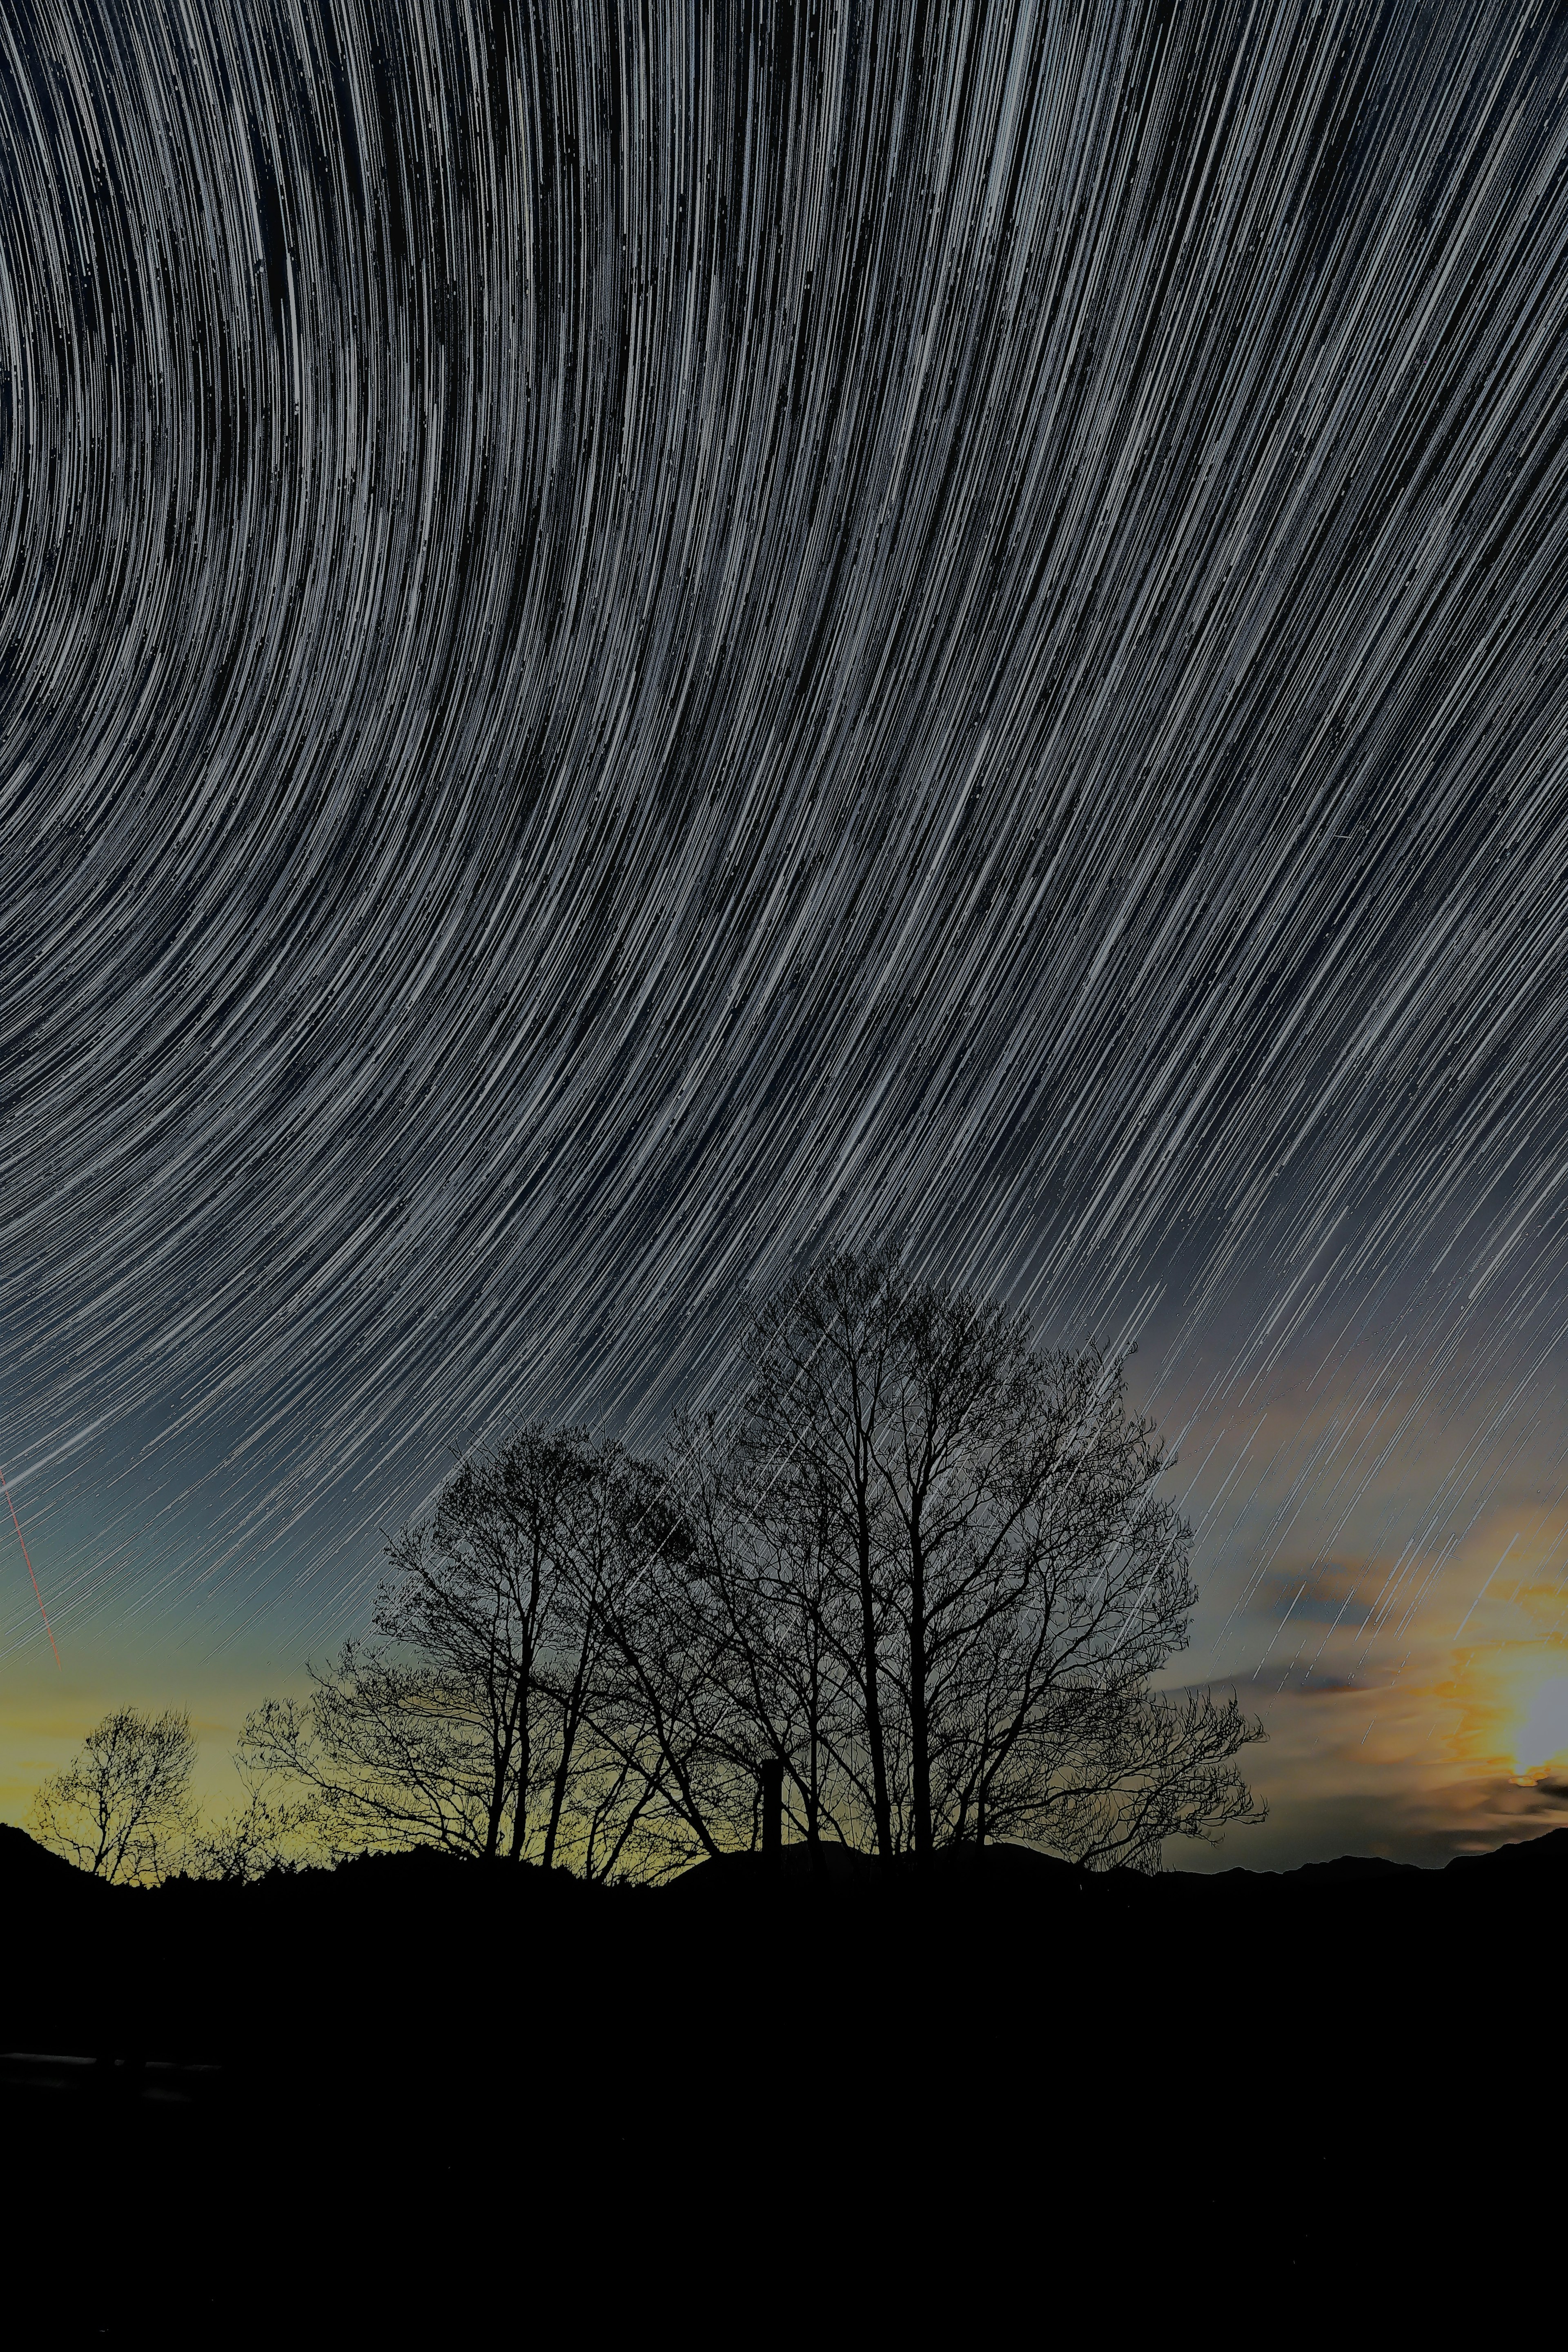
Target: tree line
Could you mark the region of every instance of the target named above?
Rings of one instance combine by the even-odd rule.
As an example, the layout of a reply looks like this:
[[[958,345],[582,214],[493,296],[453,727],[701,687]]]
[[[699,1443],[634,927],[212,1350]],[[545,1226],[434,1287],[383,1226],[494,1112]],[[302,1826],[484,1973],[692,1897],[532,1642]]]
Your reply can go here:
[[[433,1843],[496,1863],[528,1861],[599,1879],[655,1879],[760,1842],[763,1771],[782,1776],[785,1834],[819,1855],[831,1842],[884,1860],[998,1838],[1026,1839],[1087,1865],[1158,1868],[1164,1842],[1261,1818],[1235,1759],[1262,1730],[1230,1696],[1160,1691],[1155,1678],[1188,1641],[1192,1528],[1159,1485],[1170,1465],[1152,1422],[1128,1410],[1124,1364],[1098,1349],[1037,1347],[1026,1316],[959,1286],[912,1278],[895,1255],[834,1252],[752,1317],[744,1389],[731,1425],[683,1417],[658,1462],[581,1430],[531,1425],[459,1464],[431,1512],[394,1537],[368,1635],[310,1673],[306,1699],[267,1702],[246,1719],[237,1753],[247,1801],[218,1831],[163,1832],[162,1851],[207,1875],[245,1876],[299,1859]],[[73,1857],[110,1875],[157,1873],[145,1821],[118,1861],[90,1807]],[[39,1833],[61,1844],[68,1774],[39,1791]],[[164,1781],[178,1774],[163,1717]]]

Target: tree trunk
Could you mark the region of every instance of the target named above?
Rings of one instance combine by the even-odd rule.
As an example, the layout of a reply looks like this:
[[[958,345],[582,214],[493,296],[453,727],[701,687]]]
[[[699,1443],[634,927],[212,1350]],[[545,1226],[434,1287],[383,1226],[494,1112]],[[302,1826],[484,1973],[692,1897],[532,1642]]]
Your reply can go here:
[[[929,1862],[933,1847],[931,1794],[931,1761],[927,1680],[928,1676],[923,1551],[917,1524],[910,1529],[910,1712],[911,1788],[915,1852],[920,1863]]]
[[[517,1743],[517,1777],[509,1860],[515,1863],[521,1861],[527,1831],[527,1796],[531,1762],[531,1741],[526,1696],[521,1702]]]
[[[871,1536],[868,1504],[863,1485],[858,1496],[858,1579],[864,1657],[864,1686],[866,1733],[871,1760],[878,1849],[881,1860],[890,1861],[892,1853],[891,1810],[879,1689],[879,1671],[876,1630],[875,1595],[871,1573]]]
[[[550,1811],[546,1827],[542,1860],[543,1868],[552,1868],[569,1779],[571,1760],[580,1720],[578,1690],[574,1690],[567,1708],[563,1711],[561,1749],[556,1769],[552,1777]]]
[[[820,1712],[816,1694],[814,1689],[809,1742],[808,1781],[805,1793],[805,1804],[806,1819],[806,1838],[811,1871],[814,1876],[820,1876],[825,1869],[821,1835],[821,1773]]]

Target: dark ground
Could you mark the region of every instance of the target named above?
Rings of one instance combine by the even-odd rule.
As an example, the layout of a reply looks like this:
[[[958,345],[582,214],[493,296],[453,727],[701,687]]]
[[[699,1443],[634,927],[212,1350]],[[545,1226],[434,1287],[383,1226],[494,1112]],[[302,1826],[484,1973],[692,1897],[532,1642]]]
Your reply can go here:
[[[1568,1831],[1433,1872],[1349,1861],[1288,1874],[1090,1877],[1016,1848],[946,1856],[930,1870],[809,1877],[803,1850],[706,1866],[662,1891],[590,1889],[564,1877],[416,1853],[240,1888],[177,1883],[153,1892],[102,1888],[0,1828],[0,2067],[11,2299],[37,2312],[32,2342],[522,2342],[539,2330],[590,2341],[618,2317],[663,2311],[700,2341],[793,2331],[900,2340],[911,2314],[938,2332],[1045,2336],[1143,2333],[1150,2314],[1194,2295],[1276,2342],[1315,2312],[1328,2334],[1399,2335],[1435,2290],[1453,2320],[1475,2291],[1484,2333],[1507,2333],[1555,2235],[1564,2075],[1559,2020]]]

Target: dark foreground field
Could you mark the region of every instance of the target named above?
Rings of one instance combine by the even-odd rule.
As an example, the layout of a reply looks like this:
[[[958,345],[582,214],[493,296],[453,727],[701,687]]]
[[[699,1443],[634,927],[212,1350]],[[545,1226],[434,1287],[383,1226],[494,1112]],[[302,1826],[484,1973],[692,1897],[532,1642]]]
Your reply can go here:
[[[900,2341],[911,2312],[948,2332],[1080,2341],[1096,2318],[1118,2343],[1175,2305],[1251,2315],[1268,2343],[1305,2326],[1380,2334],[1438,2296],[1510,2334],[1557,2235],[1566,1831],[1432,1873],[1349,1862],[1289,1874],[1092,1878],[1016,1848],[944,1857],[928,1872],[808,1874],[803,1851],[709,1865],[662,1891],[590,1889],[566,1878],[416,1853],[240,1888],[176,1884],[153,1892],[103,1889],[0,1829],[0,2035],[10,2302],[37,2311],[29,2341],[521,2343],[542,2332],[576,2341],[658,2312],[701,2341],[786,2332]]]

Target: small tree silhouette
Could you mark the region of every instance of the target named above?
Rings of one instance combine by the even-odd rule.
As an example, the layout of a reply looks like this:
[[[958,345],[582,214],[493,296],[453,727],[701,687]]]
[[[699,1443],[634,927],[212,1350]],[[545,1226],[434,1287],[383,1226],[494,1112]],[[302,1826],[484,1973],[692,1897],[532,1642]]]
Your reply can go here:
[[[245,1885],[279,1872],[289,1873],[322,1854],[310,1806],[281,1790],[273,1777],[256,1769],[242,1754],[234,1760],[245,1794],[243,1802],[214,1822],[195,1820],[184,1851],[183,1869],[193,1877]]]
[[[195,1827],[195,1811],[189,1790],[197,1746],[185,1710],[170,1708],[155,1715],[126,1705],[115,1709],[94,1728],[64,1769],[43,1781],[35,1796],[30,1822],[39,1842],[84,1870],[109,1882],[150,1882],[174,1868]]]

